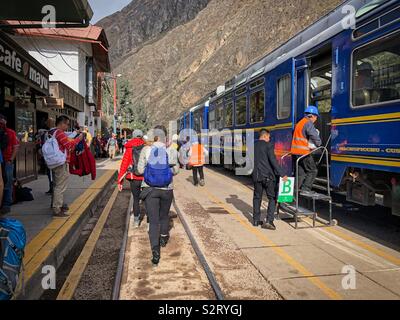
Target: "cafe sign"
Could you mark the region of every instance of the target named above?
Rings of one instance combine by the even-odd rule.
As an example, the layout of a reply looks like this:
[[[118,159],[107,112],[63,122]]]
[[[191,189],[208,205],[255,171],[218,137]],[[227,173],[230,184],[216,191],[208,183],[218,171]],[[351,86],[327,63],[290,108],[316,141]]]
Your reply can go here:
[[[0,69],[6,70],[13,75],[18,76],[19,79],[27,84],[32,85],[39,89],[43,92],[48,92],[49,88],[49,74],[41,71],[37,66],[40,63],[34,62],[33,58],[28,58],[29,54],[25,52],[22,48],[14,48],[8,43],[4,40],[2,35],[0,39]],[[23,52],[24,54],[20,53]]]

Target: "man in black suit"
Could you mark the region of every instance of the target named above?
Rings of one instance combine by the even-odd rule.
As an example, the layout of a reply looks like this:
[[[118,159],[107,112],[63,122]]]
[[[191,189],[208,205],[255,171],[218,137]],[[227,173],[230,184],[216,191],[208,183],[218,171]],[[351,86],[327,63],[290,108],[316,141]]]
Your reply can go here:
[[[276,230],[274,223],[274,216],[277,202],[278,176],[283,177],[284,181],[288,179],[280,165],[278,163],[274,151],[274,146],[270,141],[270,132],[265,129],[261,129],[259,141],[255,142],[254,153],[254,168],[252,176],[254,184],[253,213],[253,225],[257,227],[261,225],[263,229]],[[261,210],[262,196],[265,189],[269,203],[268,206],[267,215],[265,224],[261,220]]]

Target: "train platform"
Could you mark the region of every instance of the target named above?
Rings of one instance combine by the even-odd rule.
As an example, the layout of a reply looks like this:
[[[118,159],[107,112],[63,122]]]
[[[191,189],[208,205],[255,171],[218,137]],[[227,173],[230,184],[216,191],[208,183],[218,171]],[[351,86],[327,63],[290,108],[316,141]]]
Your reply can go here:
[[[276,220],[277,231],[271,231],[252,227],[252,191],[250,183],[244,184],[242,179],[218,169],[205,169],[206,187],[193,187],[191,171],[183,171],[175,178],[175,194],[176,204],[204,254],[210,267],[227,299],[331,299],[338,300],[361,299],[400,299],[400,242],[387,243],[341,225],[340,218],[337,226],[328,227],[319,222],[316,228],[312,228],[311,220],[303,219],[296,231],[293,220]],[[172,240],[177,236],[173,229]]]
[[[27,236],[27,244],[24,259],[24,288],[20,288],[17,299],[34,299],[40,297],[43,290],[41,287],[42,267],[48,265],[58,268],[79,234],[82,227],[89,218],[103,194],[107,191],[115,179],[119,161],[102,160],[97,163],[97,178],[93,182],[90,177],[84,177],[70,176],[68,188],[65,194],[65,201],[70,207],[70,218],[53,218],[50,206],[51,197],[45,194],[48,189],[47,176],[40,176],[38,180],[26,185],[33,190],[34,201],[20,203],[13,206],[12,211],[7,217],[19,220],[25,225]]]

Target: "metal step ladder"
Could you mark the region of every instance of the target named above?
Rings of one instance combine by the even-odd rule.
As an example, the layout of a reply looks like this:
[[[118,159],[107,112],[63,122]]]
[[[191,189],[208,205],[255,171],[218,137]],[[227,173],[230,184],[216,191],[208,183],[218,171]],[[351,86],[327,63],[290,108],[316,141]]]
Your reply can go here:
[[[285,213],[290,215],[295,221],[295,229],[298,229],[298,222],[301,217],[312,217],[313,221],[313,227],[316,227],[316,222],[318,215],[316,208],[316,202],[321,201],[328,202],[329,206],[329,218],[328,225],[330,226],[334,225],[333,223],[332,210],[332,201],[330,183],[329,156],[327,148],[323,146],[315,149],[308,154],[300,157],[296,161],[296,175],[295,179],[296,183],[296,189],[295,202],[291,204],[281,203],[283,204],[278,204],[277,213],[280,220],[280,210],[284,211]],[[326,161],[327,178],[323,181],[326,182],[326,189],[327,194],[323,194],[314,192],[303,192],[299,190],[299,179],[298,175],[299,169],[299,163],[302,159],[319,151],[323,151],[318,165],[321,163],[324,157]],[[310,202],[312,202],[312,208],[305,208],[300,206],[299,203],[300,198],[306,199]],[[290,153],[283,155],[281,160],[292,154]]]

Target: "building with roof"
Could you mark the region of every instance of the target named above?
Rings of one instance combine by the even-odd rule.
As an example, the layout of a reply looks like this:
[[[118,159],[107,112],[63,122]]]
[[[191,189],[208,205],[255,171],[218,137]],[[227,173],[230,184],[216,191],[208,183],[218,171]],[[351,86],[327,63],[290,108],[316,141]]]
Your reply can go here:
[[[81,126],[87,126],[92,135],[101,132],[101,81],[100,74],[111,70],[108,53],[109,46],[105,32],[101,27],[93,26],[82,28],[23,28],[24,25],[32,24],[32,21],[6,21],[14,27],[10,31],[14,40],[52,73],[50,77],[50,96],[37,111],[37,120],[38,124],[45,122],[47,118],[54,118],[63,113]]]

